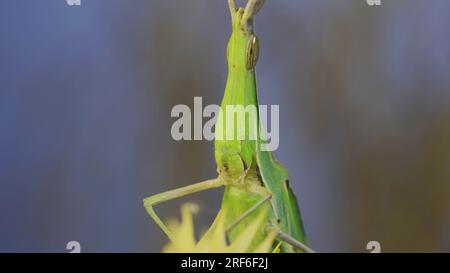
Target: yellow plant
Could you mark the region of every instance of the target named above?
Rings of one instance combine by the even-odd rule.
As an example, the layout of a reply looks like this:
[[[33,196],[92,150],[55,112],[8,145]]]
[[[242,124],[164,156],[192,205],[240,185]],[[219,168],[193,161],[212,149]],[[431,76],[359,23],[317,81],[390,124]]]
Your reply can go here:
[[[195,238],[195,232],[193,220],[193,216],[198,210],[198,206],[191,203],[183,205],[181,209],[182,216],[181,221],[173,220],[168,223],[169,229],[173,232],[174,240],[167,245],[162,252],[189,253],[245,253],[250,252],[259,253],[274,252],[273,246],[278,230],[274,228],[260,244],[252,249],[250,247],[255,235],[264,223],[264,219],[268,210],[261,211],[257,218],[241,232],[233,242],[228,243],[226,239],[226,231],[225,222],[226,210],[222,209],[211,226],[201,238],[198,242]]]

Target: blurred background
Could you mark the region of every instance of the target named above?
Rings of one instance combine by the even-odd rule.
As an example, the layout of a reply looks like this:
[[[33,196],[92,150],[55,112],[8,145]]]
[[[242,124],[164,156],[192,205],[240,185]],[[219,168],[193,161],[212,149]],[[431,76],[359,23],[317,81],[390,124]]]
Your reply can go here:
[[[220,103],[227,75],[225,50],[230,30],[230,20],[225,0],[82,0],[79,7],[68,6],[65,0],[3,0],[0,4],[0,252],[64,252],[68,241],[79,240],[83,252],[159,252],[167,240],[143,209],[142,198],[216,176],[212,141],[172,141],[170,130],[175,119],[170,117],[171,108],[179,103],[193,106],[193,96],[203,96],[203,105]],[[379,240],[383,251],[439,252],[450,250],[450,35],[450,2],[446,0],[383,0],[380,7],[369,7],[365,0],[277,0],[267,2],[257,18],[256,31],[260,37],[261,53],[257,69],[260,104],[280,104],[280,146],[275,155],[289,169],[291,183],[298,197],[311,246],[319,252],[364,252],[368,241]],[[198,230],[205,229],[219,209],[222,190],[213,190],[161,205],[156,208],[164,219],[179,216],[180,204],[195,200],[202,209],[195,219]]]

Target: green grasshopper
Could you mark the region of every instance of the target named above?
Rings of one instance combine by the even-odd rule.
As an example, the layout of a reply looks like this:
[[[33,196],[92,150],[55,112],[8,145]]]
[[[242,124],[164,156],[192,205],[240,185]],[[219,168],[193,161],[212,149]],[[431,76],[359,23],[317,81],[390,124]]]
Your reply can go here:
[[[221,211],[227,207],[226,219],[228,239],[232,242],[244,228],[259,215],[258,211],[265,209],[270,210],[265,220],[266,228],[258,232],[254,244],[263,240],[268,231],[274,228],[278,229],[277,239],[283,252],[314,252],[306,245],[306,238],[296,198],[289,185],[287,169],[275,160],[270,151],[264,151],[260,148],[262,141],[258,111],[253,115],[246,116],[244,124],[246,134],[244,138],[239,138],[236,133],[239,129],[235,122],[227,122],[227,106],[252,106],[258,109],[255,69],[259,53],[259,45],[257,36],[253,32],[253,18],[263,4],[265,0],[249,0],[245,8],[236,8],[235,0],[228,0],[232,21],[232,33],[227,47],[228,77],[215,132],[215,159],[217,164],[218,178],[201,182],[152,196],[144,200],[144,205],[148,213],[169,238],[173,241],[173,236],[171,232],[156,214],[153,208],[157,204],[194,193],[220,187],[225,186]],[[252,140],[249,136],[249,132],[255,133],[257,137]],[[218,134],[226,137],[218,138]]]

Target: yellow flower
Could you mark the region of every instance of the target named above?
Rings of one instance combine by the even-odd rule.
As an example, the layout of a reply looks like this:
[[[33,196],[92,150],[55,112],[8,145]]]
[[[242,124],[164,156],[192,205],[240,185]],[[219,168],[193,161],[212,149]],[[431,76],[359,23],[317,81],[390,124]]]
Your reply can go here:
[[[226,210],[221,210],[211,226],[198,242],[195,240],[195,233],[192,214],[198,212],[198,206],[189,202],[181,207],[182,218],[181,222],[173,220],[168,223],[169,229],[173,232],[174,240],[167,245],[162,252],[170,252],[181,253],[185,252],[192,253],[244,253],[249,252],[262,253],[274,251],[273,244],[278,231],[275,227],[260,244],[253,249],[249,248],[257,232],[263,226],[267,210],[263,210],[252,223],[245,228],[232,243],[228,243],[226,239],[225,226],[225,220]]]

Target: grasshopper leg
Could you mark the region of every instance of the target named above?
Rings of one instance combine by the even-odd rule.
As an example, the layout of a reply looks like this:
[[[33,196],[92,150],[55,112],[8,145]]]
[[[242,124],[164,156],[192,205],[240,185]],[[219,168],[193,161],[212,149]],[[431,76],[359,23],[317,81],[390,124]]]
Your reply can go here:
[[[155,212],[153,208],[154,206],[164,202],[178,198],[198,192],[216,188],[220,187],[224,185],[222,179],[218,178],[214,179],[201,182],[187,186],[157,194],[150,197],[144,199],[144,206],[151,217],[169,238],[172,242],[174,239],[173,235],[171,232]]]
[[[306,253],[315,253],[315,251],[310,248],[306,245],[300,242],[288,234],[285,233],[281,231],[278,231],[278,233],[277,237],[279,240],[284,242]]]
[[[233,230],[240,223],[247,217],[250,215],[264,204],[272,199],[272,195],[269,191],[267,195],[268,196],[266,196],[253,205],[252,207],[247,210],[237,219],[227,227],[225,231],[226,233],[227,234]],[[306,245],[300,242],[288,234],[284,232],[280,231],[278,231],[277,238],[281,241],[290,245],[293,247],[298,249],[306,253],[315,253],[315,251],[310,248]]]
[[[269,193],[268,195],[259,201],[254,205],[246,211],[237,219],[231,224],[226,228],[226,234],[227,234],[231,231],[240,223],[253,212],[257,210],[260,207],[266,202],[270,200],[272,196],[273,195]]]

